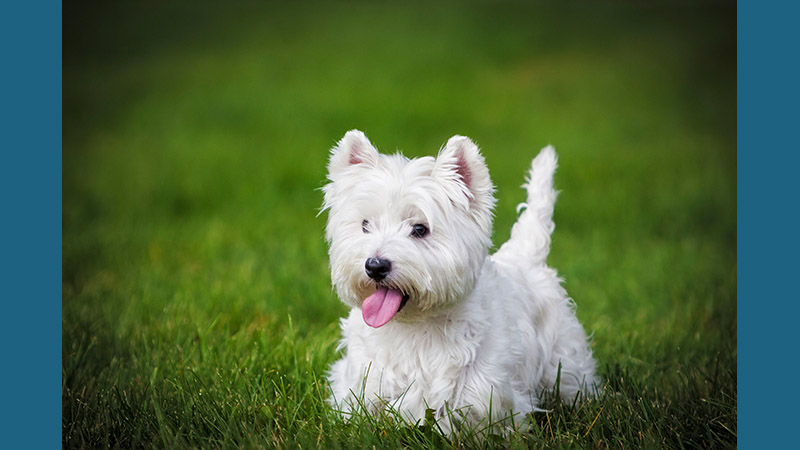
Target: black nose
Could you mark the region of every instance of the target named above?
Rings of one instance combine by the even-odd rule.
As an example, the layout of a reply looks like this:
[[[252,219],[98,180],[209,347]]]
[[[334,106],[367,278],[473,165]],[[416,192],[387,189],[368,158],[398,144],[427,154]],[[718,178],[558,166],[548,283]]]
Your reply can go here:
[[[382,281],[391,270],[391,263],[389,260],[376,258],[368,258],[365,263],[365,267],[367,275],[372,279],[376,281]]]

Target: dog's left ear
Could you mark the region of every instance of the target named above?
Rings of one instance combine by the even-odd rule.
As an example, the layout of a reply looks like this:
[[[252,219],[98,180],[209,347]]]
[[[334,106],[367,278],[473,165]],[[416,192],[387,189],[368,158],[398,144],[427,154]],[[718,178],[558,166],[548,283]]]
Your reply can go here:
[[[495,202],[493,194],[494,190],[485,161],[478,148],[468,137],[456,135],[449,139],[444,147],[437,156],[432,175],[446,183],[457,186],[464,199],[468,200],[469,209],[479,208],[490,212]],[[459,199],[455,198],[456,203],[461,203]]]

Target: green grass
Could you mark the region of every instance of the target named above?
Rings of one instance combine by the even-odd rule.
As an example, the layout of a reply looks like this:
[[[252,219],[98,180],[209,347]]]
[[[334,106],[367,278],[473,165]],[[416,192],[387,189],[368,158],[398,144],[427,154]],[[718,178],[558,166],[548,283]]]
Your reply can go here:
[[[676,8],[593,5],[548,7],[512,2],[480,2],[397,5],[350,2],[335,4],[173,3],[65,4],[63,86],[63,444],[65,448],[441,447],[492,447],[710,448],[736,445],[736,141],[735,2]],[[608,395],[575,409],[550,400],[529,432],[481,440],[465,434],[448,443],[429,429],[361,416],[346,424],[326,407],[326,369],[337,356],[338,318],[347,312],[331,290],[323,232],[326,215],[318,216],[328,150],[347,130],[361,128],[384,153],[400,149],[410,156],[432,154],[453,134],[468,134],[481,145],[498,191],[494,244],[508,238],[526,167],[539,148],[554,143],[559,153],[557,224],[549,263],[559,270],[592,339]]]

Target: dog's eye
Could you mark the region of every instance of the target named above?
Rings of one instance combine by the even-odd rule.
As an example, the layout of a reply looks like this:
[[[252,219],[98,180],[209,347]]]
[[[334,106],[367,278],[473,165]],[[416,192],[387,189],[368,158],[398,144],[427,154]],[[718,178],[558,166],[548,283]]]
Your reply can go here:
[[[411,236],[418,238],[420,238],[424,237],[428,234],[429,230],[428,229],[425,225],[421,224],[415,224],[412,228]]]
[[[368,220],[363,220],[362,223],[362,229],[363,233],[369,233],[368,228],[367,228],[369,224]]]

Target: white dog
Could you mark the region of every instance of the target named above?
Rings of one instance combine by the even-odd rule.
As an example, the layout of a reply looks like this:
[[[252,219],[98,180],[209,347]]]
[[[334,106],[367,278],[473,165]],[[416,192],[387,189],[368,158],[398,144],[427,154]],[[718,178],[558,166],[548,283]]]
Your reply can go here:
[[[599,382],[586,334],[574,314],[573,305],[554,270],[546,266],[556,193],[552,187],[557,155],[549,145],[533,160],[527,185],[527,200],[508,240],[496,253],[490,255],[494,200],[494,189],[485,162],[476,145],[467,137],[453,136],[437,156],[410,160],[402,155],[380,155],[363,133],[353,129],[331,151],[323,209],[329,211],[327,230],[332,280],[340,300],[353,309],[341,322],[344,356],[331,367],[329,375],[333,406],[346,414],[362,408],[373,414],[392,408],[413,423],[424,420],[426,409],[433,409],[438,426],[447,434],[459,422],[497,421],[515,415],[522,416],[537,409],[538,397],[544,390],[556,390],[568,402],[594,394]]]

